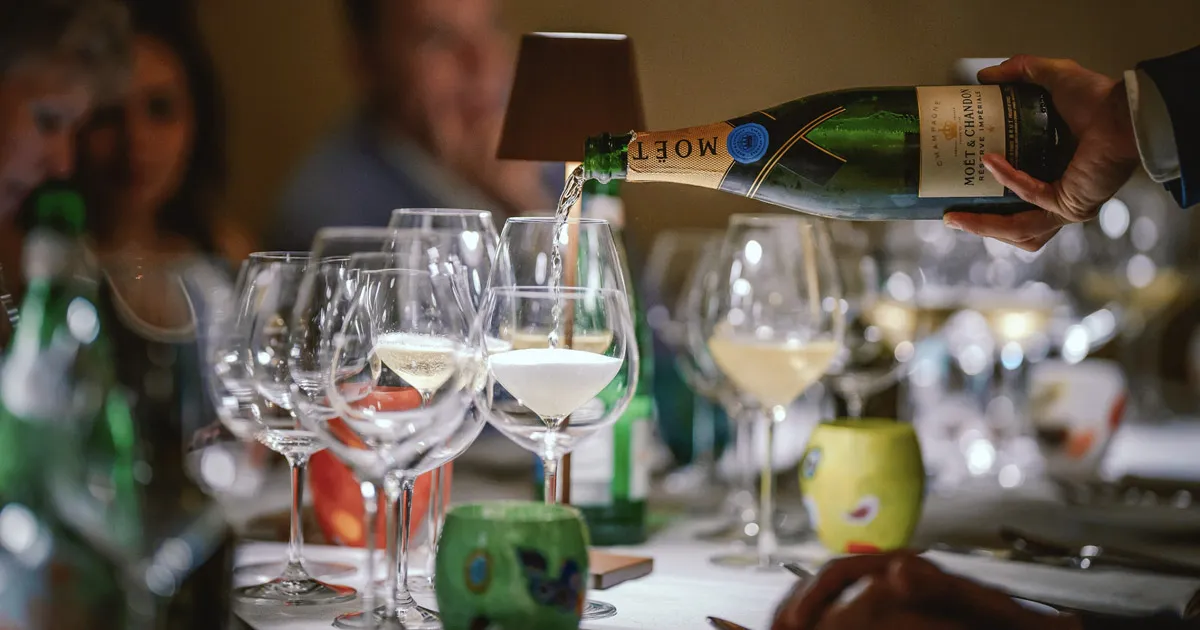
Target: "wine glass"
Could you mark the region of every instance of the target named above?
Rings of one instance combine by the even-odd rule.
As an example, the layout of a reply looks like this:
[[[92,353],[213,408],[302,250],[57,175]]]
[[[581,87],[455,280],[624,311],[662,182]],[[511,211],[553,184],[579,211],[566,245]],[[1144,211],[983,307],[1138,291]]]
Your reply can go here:
[[[656,365],[674,371],[692,391],[691,417],[679,417],[660,409],[660,427],[678,460],[689,464],[667,476],[664,485],[668,492],[688,496],[692,502],[703,501],[710,508],[715,495],[712,490],[717,483],[715,462],[718,438],[717,413],[713,406],[717,402],[715,394],[707,379],[701,378],[690,356],[685,325],[686,292],[689,278],[706,252],[716,251],[720,244],[721,232],[716,230],[686,229],[660,232],[652,244],[642,277],[642,298],[646,308],[646,320],[654,332]],[[682,430],[690,430],[690,449],[686,452],[674,445],[683,440]],[[677,405],[677,410],[687,413],[686,401],[676,400],[667,403]]]
[[[306,466],[310,456],[325,447],[316,434],[301,427],[292,410],[291,375],[288,369],[291,341],[289,324],[299,286],[309,265],[307,253],[283,252],[259,252],[250,255],[240,302],[240,316],[237,324],[235,353],[243,360],[246,382],[263,401],[255,417],[260,426],[255,438],[287,459],[291,473],[292,495],[287,563],[277,578],[263,583],[241,588],[236,591],[237,598],[248,603],[271,605],[317,605],[347,601],[355,597],[355,590],[346,586],[326,583],[313,578],[303,559],[303,535],[301,521]]]
[[[768,437],[760,488],[759,526],[755,554],[734,553],[713,558],[716,564],[777,569],[780,560],[776,555],[778,545],[774,529],[772,438],[774,424],[784,418],[787,406],[824,375],[839,352],[844,334],[844,313],[838,272],[827,228],[823,222],[798,215],[735,215],[730,221],[720,253],[720,273],[710,278],[701,307],[701,329],[714,362],[734,385]]]
[[[916,355],[916,347],[923,337],[931,332],[934,324],[930,319],[918,316],[915,292],[903,285],[907,275],[894,273],[894,261],[890,261],[883,250],[872,246],[871,235],[862,229],[847,225],[833,231],[833,240],[838,249],[836,257],[846,306],[846,330],[842,349],[830,368],[827,383],[844,404],[846,417],[861,418],[868,399],[894,385],[907,373]]]
[[[515,442],[538,455],[544,466],[544,501],[554,504],[558,497],[559,461],[580,442],[601,428],[613,424],[625,410],[637,387],[638,357],[635,334],[620,262],[607,221],[590,219],[509,218],[501,234],[501,244],[485,296],[472,330],[472,345],[486,355],[487,374],[483,386],[476,390],[476,402],[490,423]],[[612,605],[589,600],[582,617],[595,620],[616,614]]]
[[[247,310],[254,306],[247,300],[238,300],[228,313],[212,318],[205,352],[203,358],[206,363],[208,392],[218,418],[222,424],[234,437],[247,443],[259,443],[258,437],[266,422],[286,422],[279,408],[267,400],[258,392],[251,375],[249,354],[250,348],[245,323],[250,315]],[[286,561],[239,565],[234,570],[239,579],[257,583],[268,582],[283,572]],[[353,574],[357,569],[350,564],[306,561],[305,568],[316,577],[329,579]],[[262,268],[256,255],[240,264],[232,295],[245,297],[252,272]]]
[[[433,208],[401,208],[393,211],[388,227],[395,229],[410,229],[419,231],[445,233],[451,237],[445,248],[447,257],[466,272],[468,289],[473,304],[477,307],[481,300],[499,244],[499,237],[490,212],[483,210]]]
[[[90,413],[62,426],[65,433],[50,465],[50,498],[65,522],[90,543],[108,555],[124,577],[131,627],[154,627],[159,598],[171,597],[187,577],[221,550],[232,554],[230,531],[214,494],[241,485],[248,477],[244,462],[213,448],[223,439],[204,400],[200,358],[207,319],[228,311],[231,294],[223,274],[206,261],[188,257],[117,257],[105,259],[98,299],[76,304],[72,322],[107,346],[78,375],[91,374],[91,382],[73,384],[76,395],[94,402]],[[211,606],[211,625],[224,624],[222,606]],[[226,575],[227,566],[214,567]]]
[[[452,460],[472,442],[484,424],[482,418],[470,409],[471,397],[467,388],[476,382],[477,358],[465,351],[470,307],[463,275],[437,262],[445,256],[437,250],[445,241],[436,235],[417,231],[376,228],[333,228],[319,231],[313,246],[313,263],[301,287],[293,318],[291,369],[293,397],[299,417],[359,478],[366,510],[367,575],[373,575],[372,533],[377,495],[387,490],[389,509],[387,604],[373,614],[346,614],[334,621],[337,627],[436,627],[436,615],[416,605],[407,589],[408,539],[413,482],[417,476]],[[364,591],[365,611],[373,610],[374,589]]]
[[[388,227],[446,234],[448,238],[446,245],[447,257],[463,271],[473,309],[478,309],[499,244],[499,237],[490,212],[485,210],[434,208],[401,208],[393,211]],[[432,592],[434,588],[436,550],[439,535],[450,493],[449,480],[450,473],[440,468],[433,472],[427,522],[425,574],[415,577],[409,587],[415,592]]]
[[[1087,307],[1107,310],[1115,316],[1119,325],[1118,354],[1128,379],[1131,411],[1130,416],[1146,421],[1161,420],[1171,414],[1164,388],[1161,361],[1164,329],[1170,322],[1172,312],[1195,294],[1197,284],[1182,260],[1188,252],[1190,215],[1180,212],[1168,193],[1140,171],[1100,209],[1098,220],[1085,225],[1082,257],[1087,263],[1071,269],[1071,292]]]

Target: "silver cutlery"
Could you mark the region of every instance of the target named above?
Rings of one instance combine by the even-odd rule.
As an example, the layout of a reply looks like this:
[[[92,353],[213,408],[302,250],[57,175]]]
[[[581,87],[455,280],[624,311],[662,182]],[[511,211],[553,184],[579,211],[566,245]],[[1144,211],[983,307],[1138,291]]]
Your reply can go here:
[[[815,577],[814,573],[806,569],[799,564],[794,562],[785,562],[781,565],[787,570],[802,580],[809,580]]]

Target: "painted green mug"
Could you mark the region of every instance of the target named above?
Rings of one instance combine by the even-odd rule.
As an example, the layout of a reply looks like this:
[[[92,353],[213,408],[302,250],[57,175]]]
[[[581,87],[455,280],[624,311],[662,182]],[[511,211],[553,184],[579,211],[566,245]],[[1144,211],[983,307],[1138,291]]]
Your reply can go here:
[[[445,630],[574,630],[578,628],[585,600],[588,581],[588,534],[579,512],[571,507],[528,502],[487,502],[457,506],[448,511],[437,551],[435,587],[441,620]]]
[[[813,431],[800,467],[800,484],[807,510],[822,545],[834,553],[870,553],[902,548],[909,543],[921,514],[924,495],[925,475],[918,440],[912,425],[888,419],[841,419],[817,425]]]

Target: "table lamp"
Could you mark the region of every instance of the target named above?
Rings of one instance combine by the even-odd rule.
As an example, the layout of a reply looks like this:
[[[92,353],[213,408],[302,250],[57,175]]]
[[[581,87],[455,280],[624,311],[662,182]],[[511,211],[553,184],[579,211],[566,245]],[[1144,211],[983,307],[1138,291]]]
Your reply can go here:
[[[517,66],[497,154],[497,158],[565,163],[565,175],[569,175],[583,159],[586,138],[606,132],[621,133],[645,128],[639,85],[631,39],[621,34],[542,32],[526,34],[522,37]],[[570,504],[571,465],[569,453],[562,464],[562,503]],[[564,270],[570,275],[575,266],[570,259],[575,252],[569,249]],[[576,203],[569,216],[576,219],[580,213],[580,203]]]

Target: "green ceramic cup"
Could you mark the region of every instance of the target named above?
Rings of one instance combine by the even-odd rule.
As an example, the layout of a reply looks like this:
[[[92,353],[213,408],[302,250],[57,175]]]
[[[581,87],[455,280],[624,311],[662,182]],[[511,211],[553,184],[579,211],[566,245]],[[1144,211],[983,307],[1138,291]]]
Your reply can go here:
[[[588,581],[588,537],[584,523],[578,511],[566,506],[527,502],[487,502],[453,507],[447,513],[436,556],[436,593],[442,624],[446,630],[574,630],[579,627]]]

